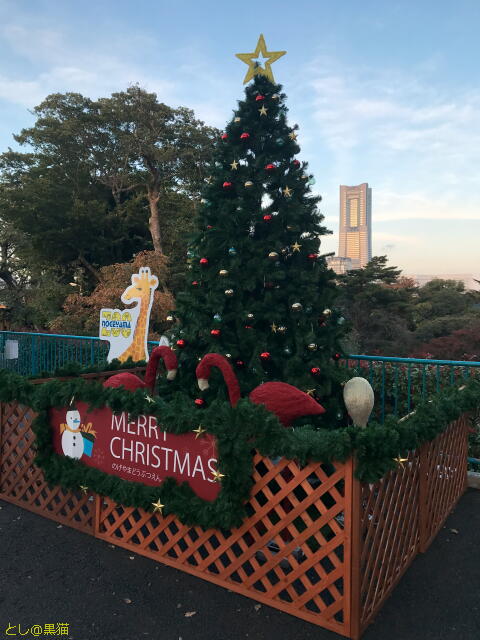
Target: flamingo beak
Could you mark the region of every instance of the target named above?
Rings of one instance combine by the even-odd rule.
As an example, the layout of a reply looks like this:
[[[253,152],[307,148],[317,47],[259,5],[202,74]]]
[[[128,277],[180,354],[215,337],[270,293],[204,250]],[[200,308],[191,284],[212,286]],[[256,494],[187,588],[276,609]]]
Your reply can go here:
[[[168,370],[166,378],[170,381],[175,379],[177,373],[177,369],[171,369],[169,370]]]
[[[207,379],[205,378],[198,378],[197,380],[198,386],[201,391],[203,391],[209,388],[209,384]]]

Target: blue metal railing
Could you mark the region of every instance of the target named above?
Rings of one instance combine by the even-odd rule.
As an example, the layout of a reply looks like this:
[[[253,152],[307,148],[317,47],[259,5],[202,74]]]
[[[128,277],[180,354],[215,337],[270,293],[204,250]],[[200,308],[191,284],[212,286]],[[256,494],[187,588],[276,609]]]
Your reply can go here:
[[[350,368],[358,375],[368,379],[374,390],[376,398],[376,418],[383,422],[386,414],[401,416],[408,414],[413,410],[415,399],[419,397],[424,398],[448,386],[452,386],[475,376],[480,377],[480,361],[460,361],[425,359],[404,358],[358,355],[348,355],[343,362],[346,367]]]
[[[109,343],[97,337],[4,331],[0,331],[0,368],[8,369],[23,375],[38,375],[44,372],[50,372],[72,361],[77,362],[85,366],[100,364],[106,362],[109,348]],[[151,341],[148,348],[153,348],[158,342]]]
[[[373,387],[376,397],[375,418],[383,422],[386,415],[404,416],[414,408],[415,399],[420,396],[425,397],[447,386],[457,384],[473,376],[480,376],[480,362],[402,358],[360,355],[349,355],[341,363],[352,369],[355,373],[368,379]],[[75,361],[83,365],[94,365],[106,362],[109,344],[97,337],[2,331],[0,331],[0,368],[6,368],[24,375],[38,375],[44,372],[55,370],[70,361]],[[149,348],[156,346],[159,342],[149,341]]]

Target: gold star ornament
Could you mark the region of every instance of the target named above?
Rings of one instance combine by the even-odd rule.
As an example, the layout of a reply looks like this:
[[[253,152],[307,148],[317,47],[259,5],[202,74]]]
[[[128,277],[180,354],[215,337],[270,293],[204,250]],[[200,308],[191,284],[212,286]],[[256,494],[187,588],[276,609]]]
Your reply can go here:
[[[271,326],[271,331],[275,333],[276,333],[278,328],[277,325],[273,322]]]
[[[268,111],[263,104],[260,110],[259,108],[259,112],[261,116],[266,116]]]
[[[239,53],[235,54],[241,61],[248,65],[248,70],[243,82],[245,84],[249,82],[255,75],[264,75],[273,83],[275,82],[271,68],[271,65],[286,53],[286,51],[268,52],[263,34],[261,34],[257,43],[255,51],[251,53]]]
[[[80,488],[82,492],[86,495],[88,490],[88,487],[86,486],[80,485]]]
[[[301,246],[298,242],[295,242],[292,246],[291,244],[291,248],[293,252],[299,252],[301,248],[302,244]]]
[[[202,425],[200,425],[196,428],[198,429],[193,430],[193,433],[195,433],[195,439],[196,439],[206,433],[206,429],[203,428]]]
[[[292,190],[287,186],[283,189],[283,193],[285,197],[291,197],[293,190]]]
[[[161,503],[160,499],[158,499],[157,502],[151,503],[154,509],[153,508],[153,513],[157,513],[158,511],[162,516],[163,514],[163,509],[165,505]]]
[[[289,138],[294,141],[298,140],[297,139],[297,133],[296,135],[295,131],[293,131],[289,134]]]
[[[218,471],[213,471],[212,474],[214,482],[221,482],[221,479],[225,477],[226,476]]]
[[[404,463],[408,461],[408,458],[403,458],[399,455],[396,459],[395,457],[394,460],[397,464],[399,466],[404,467]]]
[[[237,170],[238,168],[239,164],[235,159],[230,165],[230,166],[232,170]]]

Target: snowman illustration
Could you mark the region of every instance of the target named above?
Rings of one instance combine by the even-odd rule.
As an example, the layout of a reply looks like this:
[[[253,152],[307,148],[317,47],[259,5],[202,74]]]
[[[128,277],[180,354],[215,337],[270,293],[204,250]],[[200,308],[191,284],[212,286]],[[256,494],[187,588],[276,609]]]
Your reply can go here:
[[[66,424],[62,424],[61,427],[63,432],[62,435],[61,442],[64,455],[76,459],[80,459],[84,452],[84,442],[81,430],[81,420],[79,410],[73,409],[66,412]]]

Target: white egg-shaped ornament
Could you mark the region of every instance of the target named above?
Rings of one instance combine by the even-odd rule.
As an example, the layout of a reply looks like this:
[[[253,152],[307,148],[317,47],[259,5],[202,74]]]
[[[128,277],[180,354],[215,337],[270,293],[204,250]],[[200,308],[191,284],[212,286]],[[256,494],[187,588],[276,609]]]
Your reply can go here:
[[[345,405],[350,416],[356,426],[366,427],[374,405],[374,393],[370,384],[365,378],[359,377],[354,377],[347,382],[344,387],[343,394]]]

